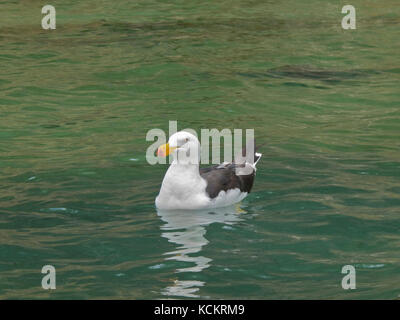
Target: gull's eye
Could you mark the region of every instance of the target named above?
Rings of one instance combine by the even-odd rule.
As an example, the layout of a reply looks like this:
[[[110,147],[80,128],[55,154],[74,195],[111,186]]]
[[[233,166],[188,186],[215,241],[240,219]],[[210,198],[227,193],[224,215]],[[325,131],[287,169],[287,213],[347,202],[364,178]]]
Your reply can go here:
[[[185,142],[188,142],[189,140],[189,138],[187,138],[186,137]]]

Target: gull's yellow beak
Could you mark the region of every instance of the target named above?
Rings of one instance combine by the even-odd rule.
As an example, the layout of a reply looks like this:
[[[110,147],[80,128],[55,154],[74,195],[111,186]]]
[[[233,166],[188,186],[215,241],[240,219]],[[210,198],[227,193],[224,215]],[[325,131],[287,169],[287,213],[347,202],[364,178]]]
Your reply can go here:
[[[157,156],[164,157],[168,156],[171,153],[177,148],[175,147],[170,147],[168,143],[160,146],[157,151]]]

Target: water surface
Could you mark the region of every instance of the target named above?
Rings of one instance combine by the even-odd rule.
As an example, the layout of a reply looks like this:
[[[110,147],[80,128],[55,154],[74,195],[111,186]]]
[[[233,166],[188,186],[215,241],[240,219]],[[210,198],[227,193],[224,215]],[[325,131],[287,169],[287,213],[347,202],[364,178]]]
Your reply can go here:
[[[202,1],[55,1],[51,3],[57,9],[57,30],[41,30],[41,1],[2,1],[0,21],[0,298],[111,299],[203,298],[226,299],[398,299],[400,292],[400,188],[399,35],[400,13],[398,1],[351,1],[357,12],[357,30],[341,29],[341,4],[337,1],[221,1],[212,4]],[[195,215],[189,212],[157,212],[153,204],[167,166],[151,166],[146,161],[146,132],[153,128],[168,129],[168,120],[178,120],[178,128],[254,128],[258,140],[266,145],[260,150],[264,155],[259,163],[254,191],[239,206]],[[57,289],[49,292],[41,288],[41,268],[48,263],[57,269]],[[343,290],[341,268],[349,263],[357,270],[357,290]]]

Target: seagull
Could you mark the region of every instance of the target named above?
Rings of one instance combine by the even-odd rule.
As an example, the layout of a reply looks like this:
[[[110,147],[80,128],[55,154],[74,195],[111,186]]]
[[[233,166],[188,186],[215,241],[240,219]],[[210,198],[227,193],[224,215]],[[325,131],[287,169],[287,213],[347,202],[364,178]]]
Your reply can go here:
[[[242,157],[239,159],[237,155],[234,162],[225,162],[221,164],[205,168],[199,168],[200,152],[200,143],[196,136],[186,131],[180,131],[173,134],[169,139],[168,143],[159,147],[157,151],[157,156],[161,157],[165,157],[171,154],[173,156],[173,160],[165,175],[158,195],[155,202],[157,208],[163,210],[198,210],[230,206],[239,202],[246,197],[252,188],[256,171],[256,165],[263,154],[255,152],[250,158],[247,154],[245,159],[244,156],[246,148],[242,150]],[[254,147],[254,140],[252,143]]]

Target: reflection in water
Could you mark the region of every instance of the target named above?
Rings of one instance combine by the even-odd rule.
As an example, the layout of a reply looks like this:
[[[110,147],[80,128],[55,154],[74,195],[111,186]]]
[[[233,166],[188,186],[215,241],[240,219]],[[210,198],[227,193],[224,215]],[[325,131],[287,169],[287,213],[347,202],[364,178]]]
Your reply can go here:
[[[170,256],[165,260],[173,260],[181,262],[195,264],[188,267],[175,269],[177,273],[192,272],[200,272],[209,267],[212,259],[200,255],[192,256],[202,251],[200,250],[209,242],[205,237],[206,231],[206,227],[214,223],[221,223],[231,225],[241,220],[239,216],[242,211],[237,205],[224,208],[212,209],[201,211],[187,211],[183,210],[167,211],[158,210],[157,213],[165,223],[161,228],[163,237],[167,238],[169,242],[177,244],[176,250],[164,254]],[[204,285],[204,282],[200,281],[177,280],[173,285],[166,288],[162,294],[172,296],[199,297],[193,293],[198,291],[200,287]]]

